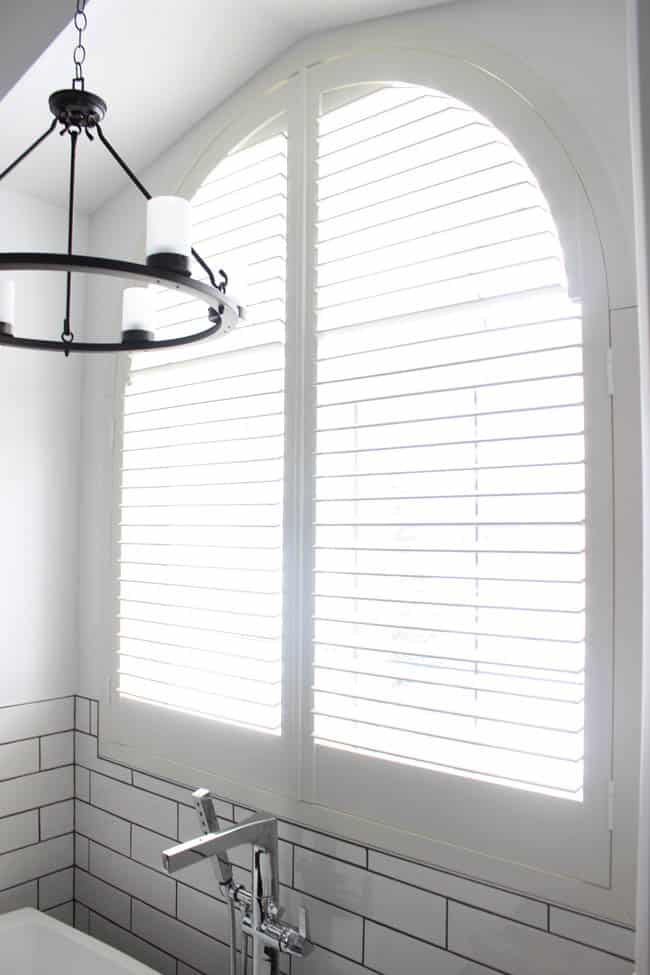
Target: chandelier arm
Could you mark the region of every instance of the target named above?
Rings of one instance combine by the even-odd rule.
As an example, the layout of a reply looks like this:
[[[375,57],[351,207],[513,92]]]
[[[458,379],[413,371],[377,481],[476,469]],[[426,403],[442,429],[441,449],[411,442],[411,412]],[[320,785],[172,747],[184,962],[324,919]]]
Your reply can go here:
[[[96,130],[100,140],[111,155],[144,197],[148,200],[152,200],[152,195],[137,177],[108,140],[104,134],[101,125],[97,123]],[[206,273],[210,281],[211,285],[219,290],[223,290],[228,280],[227,275],[222,271],[218,272],[222,275],[223,280],[222,285],[217,284],[214,273],[207,263],[193,247],[191,251],[193,257]]]
[[[72,255],[74,224],[74,207],[77,141],[79,132],[70,129],[71,147],[68,210],[68,227],[67,250],[68,255]],[[64,343],[69,343],[73,338],[70,327],[72,273],[68,271],[66,275],[66,296],[64,326],[61,338]]]
[[[144,197],[148,200],[152,200],[152,195],[137,177],[109,141],[104,134],[101,125],[98,123],[95,127],[100,140],[111,155]]]
[[[5,170],[0,173],[0,181],[11,172],[15,168],[35,149],[54,131],[58,120],[54,118],[47,130],[39,137],[19,156]]]

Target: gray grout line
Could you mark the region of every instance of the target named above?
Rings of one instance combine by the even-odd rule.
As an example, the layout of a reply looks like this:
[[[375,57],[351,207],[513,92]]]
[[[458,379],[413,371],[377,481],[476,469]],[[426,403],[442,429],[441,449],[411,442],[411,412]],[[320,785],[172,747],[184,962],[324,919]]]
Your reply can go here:
[[[23,815],[29,812],[33,812],[52,807],[53,806],[69,802],[74,801],[74,795],[62,799],[59,798],[51,802],[44,802],[38,806],[33,806],[23,809],[22,808],[14,812],[4,815],[0,817],[0,823],[4,820]]]
[[[0,749],[6,745],[18,744],[27,741],[33,741],[39,739],[56,736],[67,733],[73,733],[77,730],[73,727],[64,727],[59,730],[40,733],[35,733],[19,738],[0,741]]]
[[[19,702],[15,704],[5,705],[0,705],[0,711],[16,708],[24,707],[28,707],[35,704],[51,703],[52,702],[62,700],[71,700],[74,707],[74,701],[77,695],[73,694],[67,694],[48,698],[44,698],[33,700]]]
[[[69,762],[69,763],[61,765],[51,769],[37,770],[6,778],[0,780],[0,784],[4,784],[8,782],[18,781],[18,780],[27,778],[31,776],[44,775],[51,771],[64,768],[75,768],[74,764]]]

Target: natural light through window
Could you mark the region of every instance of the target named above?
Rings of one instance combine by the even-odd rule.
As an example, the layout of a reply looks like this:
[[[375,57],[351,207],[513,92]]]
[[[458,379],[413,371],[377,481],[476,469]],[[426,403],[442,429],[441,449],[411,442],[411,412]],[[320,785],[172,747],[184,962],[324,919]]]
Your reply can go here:
[[[319,125],[318,160],[315,573],[314,734],[317,745],[575,799],[582,799],[585,642],[585,465],[581,308],[569,299],[561,246],[548,205],[531,171],[510,143],[487,119],[447,95],[411,86],[373,87],[325,94]]]
[[[569,297],[563,251],[553,216],[532,170],[505,135],[483,116],[445,93],[411,85],[374,83],[322,93],[317,129],[289,130],[279,116],[220,162],[193,199],[194,242],[215,267],[246,268],[247,321],[227,338],[153,354],[134,354],[124,395],[120,478],[119,597],[119,690],[122,696],[278,736],[271,743],[288,756],[299,738],[319,776],[334,763],[379,775],[400,765],[581,801],[584,787],[587,552],[582,308]],[[158,333],[173,336],[194,328],[200,306],[162,290],[158,295]],[[304,133],[314,132],[316,166]]]
[[[166,352],[134,354],[124,395],[120,522],[119,690],[122,695],[274,734],[280,734],[282,693],[282,514],[284,446],[284,360],[287,149],[285,132],[280,131],[228,156],[205,181],[193,200],[194,242],[214,267],[247,268],[247,321],[225,338]],[[186,332],[198,323],[203,307],[165,290],[157,294],[157,333],[169,337]]]

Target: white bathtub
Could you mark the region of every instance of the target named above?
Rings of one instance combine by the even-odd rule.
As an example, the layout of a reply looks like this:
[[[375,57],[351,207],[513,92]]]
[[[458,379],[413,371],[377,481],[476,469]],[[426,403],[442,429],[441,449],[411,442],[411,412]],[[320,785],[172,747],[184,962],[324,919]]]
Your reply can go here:
[[[32,908],[25,908],[0,916],[0,975],[122,975],[157,975],[149,967],[131,959],[120,952]]]

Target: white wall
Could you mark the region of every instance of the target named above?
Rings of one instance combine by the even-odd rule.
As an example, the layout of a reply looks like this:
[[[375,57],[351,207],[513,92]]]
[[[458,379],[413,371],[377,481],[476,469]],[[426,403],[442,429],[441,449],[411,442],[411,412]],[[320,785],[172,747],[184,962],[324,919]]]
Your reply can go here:
[[[3,666],[0,684],[0,706],[74,693],[77,675],[76,602],[78,569],[79,427],[81,363],[71,356],[66,362],[62,354],[0,348],[0,611]],[[4,191],[0,193],[0,251],[65,250],[66,218],[63,211],[22,194]],[[57,337],[62,328],[64,287],[63,274],[15,274],[17,314],[16,334]],[[87,235],[87,218],[80,218],[76,233],[82,249]],[[79,326],[80,314],[73,317],[73,328]]]

